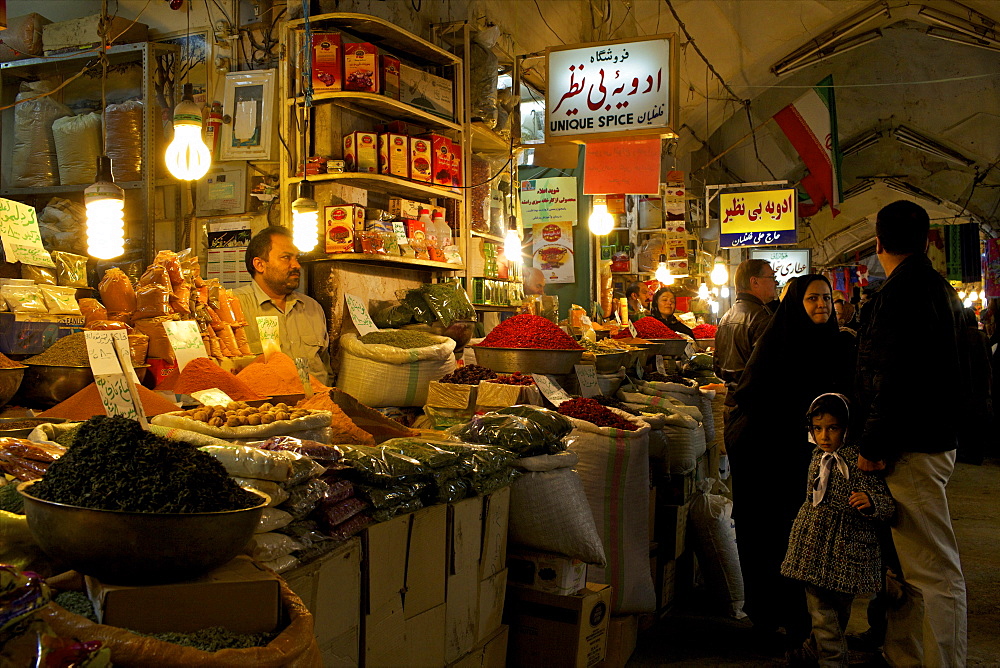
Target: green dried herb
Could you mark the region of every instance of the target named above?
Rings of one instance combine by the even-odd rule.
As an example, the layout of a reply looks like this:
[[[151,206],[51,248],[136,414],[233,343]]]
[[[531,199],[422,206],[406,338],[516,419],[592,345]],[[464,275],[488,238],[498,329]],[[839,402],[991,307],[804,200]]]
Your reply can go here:
[[[79,332],[59,339],[45,351],[26,360],[29,363],[44,365],[65,366],[89,366],[89,361],[85,333]]]
[[[53,598],[53,602],[65,609],[69,612],[86,618],[97,624],[98,620],[91,601],[85,593],[78,591],[62,591]]]
[[[11,482],[3,486],[0,486],[0,510],[22,515],[24,514],[23,503],[23,498],[20,493],[16,490],[16,484]]]
[[[138,423],[121,417],[97,416],[80,425],[72,449],[48,467],[45,476],[32,486],[32,494],[43,500],[101,510],[176,514],[213,512],[244,509],[258,504],[261,498],[240,488],[217,459],[189,444],[165,439],[142,429]]]
[[[376,344],[387,345],[403,349],[423,348],[439,344],[438,337],[426,333],[404,330],[394,331],[375,331],[364,335],[359,339],[366,344]]]
[[[134,631],[129,632],[142,636],[149,637],[173,644],[192,648],[207,652],[215,652],[225,649],[244,649],[265,646],[271,642],[278,634],[277,632],[244,634],[231,631],[222,627],[212,627],[189,633],[167,633],[147,634]]]

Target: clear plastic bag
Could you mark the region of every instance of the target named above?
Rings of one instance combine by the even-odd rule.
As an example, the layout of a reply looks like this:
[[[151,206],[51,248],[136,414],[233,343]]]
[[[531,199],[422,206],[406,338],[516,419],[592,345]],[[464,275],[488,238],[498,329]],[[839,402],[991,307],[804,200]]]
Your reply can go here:
[[[384,442],[378,446],[384,450],[404,455],[414,459],[427,467],[435,469],[456,463],[460,459],[459,455],[450,450],[446,449],[449,444],[445,442],[435,442],[409,438],[396,438]]]
[[[338,462],[343,458],[343,453],[337,446],[327,445],[315,441],[288,436],[275,436],[265,441],[247,444],[264,450],[279,451],[289,451],[298,453],[309,457],[315,461],[328,466]]]
[[[388,487],[383,487],[361,484],[355,485],[355,491],[359,498],[365,500],[378,510],[398,505],[418,497],[421,492],[427,489],[427,483],[402,483]]]
[[[268,480],[292,486],[323,473],[324,467],[297,453],[285,451],[266,451],[246,446],[206,446],[201,449],[216,457],[232,476]]]
[[[0,296],[2,296],[11,312],[29,314],[43,314],[48,312],[46,304],[38,286],[26,286],[4,285],[0,290]]]
[[[376,510],[371,513],[372,519],[376,522],[384,522],[400,515],[411,513],[424,507],[422,502],[419,498],[406,501],[397,505]]]
[[[124,313],[130,317],[136,311],[136,295],[131,282],[126,274],[120,268],[112,267],[106,271],[98,286],[101,298],[109,314],[114,313]]]
[[[283,503],[288,497],[290,493],[277,483],[273,481],[239,477],[232,478],[242,487],[250,487],[266,494],[270,497],[269,507],[273,507]]]
[[[491,128],[495,127],[497,120],[497,89],[499,65],[497,56],[493,49],[500,36],[500,26],[492,26],[474,33],[466,59],[470,74],[470,111],[473,119],[481,121]]]
[[[469,476],[473,480],[489,477],[510,467],[517,458],[517,454],[500,447],[459,443],[448,443],[449,449],[461,455],[460,466],[463,475]]]
[[[52,129],[58,164],[59,177],[61,185],[82,184],[91,184],[97,179],[97,161],[102,152],[101,139],[101,119],[98,113],[89,113],[83,115],[60,118],[53,122]]]
[[[419,289],[424,298],[437,320],[441,321],[446,328],[454,322],[462,320],[476,320],[476,313],[467,293],[458,282],[443,282],[445,283],[425,284]]]
[[[53,250],[51,255],[56,267],[57,284],[61,286],[76,287],[88,287],[87,272],[87,257],[63,251]]]
[[[302,546],[300,549],[308,549],[317,544],[330,542],[330,538],[320,531],[319,525],[316,521],[310,520],[303,520],[294,522],[276,531],[292,538]]]
[[[49,313],[56,315],[82,315],[80,307],[75,297],[76,292],[76,288],[51,285],[42,285],[38,287],[43,297]]]
[[[426,477],[429,469],[414,458],[396,452],[386,451],[377,446],[343,445],[340,447],[344,456],[344,463],[351,467],[351,472],[361,480],[383,486],[387,486],[401,478]]]
[[[323,525],[329,530],[333,529],[348,521],[353,517],[369,508],[369,504],[361,498],[350,498],[335,504],[324,504],[320,506],[316,512],[316,516]]]
[[[255,529],[255,533],[259,534],[276,530],[290,524],[294,519],[291,514],[281,509],[269,507],[265,508]]]
[[[252,538],[250,546],[250,556],[259,561],[271,561],[290,554],[295,551],[303,549],[303,545],[291,537],[284,534],[267,532],[269,533],[258,533]]]
[[[413,317],[416,322],[423,324],[429,324],[433,322],[435,317],[425,300],[418,289],[413,289],[406,292],[401,298],[402,304],[410,308],[413,313]]]
[[[25,264],[21,264],[20,273],[22,279],[32,280],[36,285],[57,285],[57,279],[55,269]]]
[[[347,499],[354,495],[354,485],[350,481],[341,479],[334,479],[333,477],[325,479],[328,485],[327,490],[322,500],[325,503],[337,503]]]
[[[136,289],[136,311],[134,315],[135,319],[153,318],[168,315],[172,312],[170,305],[170,300],[172,293],[172,289],[166,268],[155,264],[150,266],[142,276]]]
[[[478,417],[462,427],[451,431],[452,435],[468,443],[497,445],[521,456],[555,453],[565,449],[560,441],[572,431],[572,424],[566,417],[547,409],[528,406],[515,406]]]
[[[415,315],[412,307],[408,304],[400,303],[390,303],[372,311],[372,320],[380,329],[397,329],[415,321]]]
[[[281,504],[281,509],[291,514],[294,519],[301,520],[311,513],[316,507],[319,501],[323,499],[329,488],[327,483],[319,479],[313,479],[288,490],[289,496],[287,500]]]
[[[362,512],[352,517],[348,520],[328,530],[328,535],[335,540],[340,541],[346,540],[361,531],[374,522],[373,518],[367,513]]]
[[[141,171],[144,152],[142,148],[143,116],[143,103],[139,100],[130,100],[120,104],[111,104],[106,107],[104,117],[106,125],[106,137],[107,155],[112,159],[112,174],[115,181],[137,181],[142,178]]]

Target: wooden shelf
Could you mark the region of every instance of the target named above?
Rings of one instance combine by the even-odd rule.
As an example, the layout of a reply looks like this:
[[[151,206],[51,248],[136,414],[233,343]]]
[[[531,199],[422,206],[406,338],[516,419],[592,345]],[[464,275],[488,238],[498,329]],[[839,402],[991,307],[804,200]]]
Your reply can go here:
[[[514,312],[518,310],[518,306],[483,305],[478,304],[473,304],[474,308],[479,311],[498,312]]]
[[[305,180],[315,183],[328,182],[341,182],[349,186],[372,190],[380,191],[406,198],[417,198],[442,197],[461,201],[465,199],[463,193],[387,175],[355,172],[323,174],[309,176]],[[302,176],[285,178],[285,185],[290,186],[303,180]]]
[[[49,194],[61,194],[66,193],[81,192],[92,185],[90,182],[86,184],[78,184],[38,187],[13,187],[0,189],[0,195],[7,196],[42,195]],[[144,181],[128,181],[126,182],[116,182],[116,185],[124,189],[138,189],[144,187]]]
[[[349,261],[382,265],[399,265],[409,267],[419,267],[449,271],[464,271],[466,266],[444,262],[397,256],[392,256],[362,253],[333,253],[329,254],[319,254],[315,256],[301,258],[305,262],[342,261]]]
[[[350,91],[339,91],[314,94],[311,103],[329,102],[345,108],[376,114],[382,119],[403,120],[432,128],[461,132],[461,126],[453,121],[424,110],[380,94]],[[301,96],[285,100],[287,104],[291,105],[303,103],[305,99]]]
[[[511,142],[505,139],[480,122],[471,124],[471,144],[473,152],[500,153],[507,155],[512,152]],[[517,150],[519,146],[514,146],[512,150]]]
[[[399,57],[404,57],[426,65],[445,66],[461,64],[461,58],[383,19],[374,16],[352,13],[328,13],[309,17],[312,30],[317,31],[331,27],[347,31],[388,51]],[[304,25],[304,19],[288,21],[288,26],[293,29],[301,30]]]
[[[37,68],[58,66],[62,63],[85,60],[93,60],[96,69],[100,50],[98,46],[79,51],[49,56],[42,56],[0,63],[0,69],[6,73],[28,68]],[[111,57],[121,55],[126,55],[145,49],[146,41],[126,44],[111,45],[107,50],[107,55]],[[163,45],[153,44],[154,49],[162,49]]]
[[[471,235],[475,237],[479,237],[490,241],[498,243],[502,243],[505,241],[504,238],[499,236],[488,233],[479,232],[471,229]]]

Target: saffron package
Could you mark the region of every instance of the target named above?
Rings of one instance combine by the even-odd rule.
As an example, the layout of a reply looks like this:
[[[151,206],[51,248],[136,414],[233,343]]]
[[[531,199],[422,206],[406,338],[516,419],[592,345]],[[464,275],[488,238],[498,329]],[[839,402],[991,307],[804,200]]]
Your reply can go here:
[[[378,93],[380,89],[377,46],[370,43],[345,43],[344,48],[344,90],[363,92]]]
[[[316,92],[337,91],[341,90],[343,82],[341,37],[339,33],[313,33],[312,38],[312,86]]]

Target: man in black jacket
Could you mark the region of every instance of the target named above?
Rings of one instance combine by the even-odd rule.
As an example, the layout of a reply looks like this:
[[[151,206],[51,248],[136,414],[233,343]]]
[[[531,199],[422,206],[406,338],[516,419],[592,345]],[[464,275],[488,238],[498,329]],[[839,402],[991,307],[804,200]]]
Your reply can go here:
[[[767,327],[776,306],[777,285],[774,271],[766,260],[749,258],[740,264],[735,272],[736,301],[723,317],[716,332],[716,351],[713,364],[716,375],[726,383],[728,390],[726,405],[731,408],[735,406],[733,394],[756,342]]]
[[[966,589],[947,501],[946,486],[954,468],[964,401],[963,391],[970,383],[964,337],[966,324],[960,299],[945,279],[935,271],[926,255],[929,220],[926,210],[911,202],[900,200],[880,209],[876,223],[876,252],[888,278],[862,309],[858,346],[857,402],[859,445],[858,468],[868,471],[887,469],[886,481],[897,503],[898,517],[891,531],[905,582],[903,604],[890,610],[884,653],[892,666],[965,666],[967,644]]]

